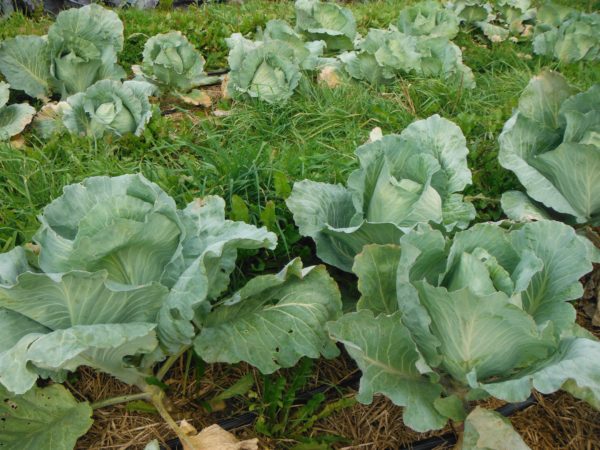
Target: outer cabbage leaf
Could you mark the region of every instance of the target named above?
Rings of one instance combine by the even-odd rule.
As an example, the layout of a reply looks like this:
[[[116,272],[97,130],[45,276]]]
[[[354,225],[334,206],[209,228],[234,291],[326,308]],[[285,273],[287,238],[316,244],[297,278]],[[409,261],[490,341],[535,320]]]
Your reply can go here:
[[[317,358],[321,355],[330,358],[338,355],[337,349],[325,331],[325,323],[338,318],[341,313],[341,301],[337,286],[327,273],[323,266],[303,268],[300,259],[295,259],[277,275],[264,275],[255,278],[202,320],[202,330],[194,341],[194,349],[205,361],[234,363],[245,361],[256,367],[263,373],[271,373],[282,367],[291,367],[303,356]]]
[[[428,0],[404,8],[401,11],[396,23],[397,27],[401,32],[409,35],[420,36],[424,35],[430,37],[444,37],[448,39],[453,39],[458,34],[459,28],[459,21],[458,17],[451,9],[443,7],[439,2],[432,0]]]
[[[383,393],[397,405],[405,407],[403,419],[406,424],[417,431],[423,431],[442,428],[447,420],[434,408],[434,401],[439,398],[443,390],[432,375],[429,368],[422,362],[422,358],[410,336],[410,332],[400,323],[400,314],[375,316],[368,310],[347,314],[337,321],[328,324],[329,331],[333,338],[343,343],[349,353],[357,363],[362,372],[358,400],[364,403],[371,403],[374,393]]]
[[[552,56],[562,62],[570,63],[582,60],[600,60],[600,38],[597,31],[600,26],[600,13],[585,13],[566,8],[562,8],[549,4],[540,8],[540,16],[536,25],[533,44],[534,52],[541,55]]]
[[[92,409],[87,402],[77,402],[65,388],[59,385],[53,385],[43,388],[34,388],[24,395],[16,396],[9,393],[0,385],[0,446],[7,450],[19,450],[24,448],[37,449],[51,448],[55,450],[70,450],[74,448],[78,438],[87,432],[92,424]]]
[[[177,31],[173,31],[163,34],[158,34],[148,39],[144,47],[142,69],[142,74],[144,78],[160,86],[162,90],[186,92],[202,84],[208,78],[204,70],[205,60],[181,32]]]
[[[295,4],[296,16],[296,29],[305,36],[309,40],[320,40],[325,42],[327,47],[327,51],[332,52],[342,50],[351,50],[353,46],[353,42],[356,36],[356,23],[353,15],[351,11],[332,2],[321,2],[317,0],[296,0]]]
[[[597,224],[600,219],[600,189],[595,181],[595,176],[600,166],[600,110],[598,106],[600,99],[600,85],[595,85],[585,92],[574,95],[572,90],[561,75],[553,72],[545,72],[532,79],[520,98],[518,110],[505,125],[500,138],[499,162],[504,167],[514,172],[532,199],[551,209],[549,215],[560,214],[567,215],[572,222]]]
[[[561,341],[558,347],[551,357],[520,373],[515,374],[510,380],[494,383],[482,384],[481,387],[494,396],[509,401],[522,401],[530,395],[531,390],[535,389],[544,394],[549,394],[562,389],[592,405],[596,409],[600,409],[600,343],[595,339],[567,337]]]
[[[123,25],[117,14],[96,4],[92,4],[79,8],[73,8],[62,12],[57,16],[56,21],[48,30],[48,39],[51,55],[51,63],[50,72],[56,80],[57,86],[63,97],[84,91],[96,82],[104,79],[119,80],[125,77],[125,71],[117,64],[117,55],[123,48]]]
[[[24,91],[28,96],[45,99],[49,96],[53,88],[53,83],[50,71],[50,51],[48,43],[45,37],[35,36],[18,36],[0,42],[0,71],[4,76],[13,89]]]
[[[299,65],[293,48],[285,43],[281,44],[276,40],[266,42],[262,41],[250,41],[236,33],[226,40],[230,50],[228,61],[231,69],[228,84],[228,92],[233,98],[248,97],[258,98],[269,103],[283,103],[291,97],[301,77]]]
[[[67,98],[67,102],[70,107],[63,113],[63,120],[66,127],[71,133],[92,136],[97,138],[101,137],[106,133],[110,133],[120,136],[128,133],[132,133],[139,136],[152,116],[152,108],[148,98],[154,91],[154,87],[149,82],[129,80],[122,83],[118,81],[101,80],[91,86],[84,92],[79,93]]]
[[[287,202],[302,235],[309,236],[315,240],[319,257],[324,261],[350,272],[354,256],[367,244],[397,243],[401,235],[419,223],[430,222],[444,224],[448,230],[468,224],[475,214],[473,206],[457,199],[455,195],[471,181],[466,161],[467,150],[465,138],[459,128],[451,122],[436,115],[424,120],[413,123],[399,135],[389,135],[380,140],[359,147],[356,152],[361,168],[350,175],[347,188],[306,181],[295,184],[293,191]],[[444,214],[451,215],[452,221],[447,223]],[[457,210],[462,218],[458,221]]]
[[[509,420],[497,412],[484,409],[480,407],[476,407],[465,420],[465,424],[462,448],[466,450],[530,450],[518,433],[512,427]]]
[[[35,113],[35,109],[26,103],[20,104],[14,104],[5,106],[8,101],[9,95],[9,84],[0,81],[0,141],[7,140],[23,131],[26,126],[30,123]]]

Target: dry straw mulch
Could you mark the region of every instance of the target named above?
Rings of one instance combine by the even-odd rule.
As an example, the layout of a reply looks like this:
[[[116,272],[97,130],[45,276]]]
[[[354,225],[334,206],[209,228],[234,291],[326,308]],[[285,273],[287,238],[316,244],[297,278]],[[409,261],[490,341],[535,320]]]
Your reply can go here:
[[[510,420],[532,450],[600,450],[600,412],[566,393],[560,392],[549,396],[535,395],[538,403],[513,415]],[[371,405],[358,404],[335,413],[329,417],[316,423],[312,430],[312,435],[328,434],[342,436],[352,443],[336,445],[338,449],[376,450],[397,449],[428,437],[450,432],[451,428],[435,433],[416,433],[403,425],[402,410],[383,397],[376,397]],[[177,420],[186,419],[199,430],[222,419],[242,414],[248,405],[238,400],[228,401],[226,410],[210,413],[201,404],[233,384],[251,370],[256,380],[255,389],[259,386],[260,374],[245,364],[233,366],[218,364],[208,365],[204,374],[198,381],[189,372],[186,379],[185,361],[183,357],[164,380],[169,387],[169,397],[172,401],[172,415]],[[77,449],[142,449],[153,438],[164,443],[175,436],[157,414],[128,411],[125,405],[97,409],[94,413],[94,424],[89,432],[79,440]],[[84,368],[79,371],[79,380],[69,387],[81,400],[96,401],[114,396],[136,393],[135,389],[123,384],[108,376]],[[332,361],[318,361],[308,389],[324,383],[334,388],[358,370],[346,356]],[[585,293],[582,301],[577,304],[578,323],[600,338],[600,328],[592,324],[600,281],[600,264],[593,273],[584,279]],[[293,442],[264,439],[259,436],[263,448],[276,449],[290,448]],[[238,438],[254,437],[252,426],[233,431]],[[486,407],[494,408],[501,406],[502,401],[487,401]],[[352,396],[353,392],[347,388],[344,395]]]

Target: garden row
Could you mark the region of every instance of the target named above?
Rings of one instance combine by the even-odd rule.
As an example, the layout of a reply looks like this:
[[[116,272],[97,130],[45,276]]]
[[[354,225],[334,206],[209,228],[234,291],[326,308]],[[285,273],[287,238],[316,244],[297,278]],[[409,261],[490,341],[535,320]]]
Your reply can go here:
[[[223,94],[238,98],[253,97],[272,103],[283,103],[293,94],[304,72],[318,72],[321,80],[334,87],[348,77],[376,84],[392,82],[400,76],[438,77],[465,88],[472,88],[476,82],[471,69],[463,64],[461,49],[451,41],[457,36],[460,24],[479,27],[492,42],[532,38],[536,54],[553,55],[561,61],[597,60],[600,56],[600,39],[594,31],[600,24],[599,14],[585,14],[572,8],[548,4],[537,10],[527,2],[502,1],[494,2],[462,1],[444,6],[434,1],[427,1],[401,9],[398,19],[386,29],[371,29],[364,38],[357,34],[355,21],[351,11],[332,3],[322,3],[315,0],[297,0],[295,28],[281,19],[268,22],[264,30],[259,29],[254,42],[235,32],[228,40],[230,72],[223,84]],[[205,104],[210,99],[197,87],[220,82],[222,77],[208,77],[204,71],[205,60],[179,31],[153,36],[145,43],[142,65],[133,67],[135,80],[121,82],[127,75],[116,59],[123,48],[123,24],[115,13],[93,4],[60,13],[46,36],[19,36],[0,42],[0,71],[9,83],[0,84],[0,140],[7,140],[23,131],[32,120],[37,134],[44,139],[66,128],[71,133],[100,137],[106,133],[139,135],[153,115],[149,96],[170,95],[195,105]],[[9,86],[45,103],[38,114],[27,104],[6,105],[9,99]],[[58,103],[49,101],[60,96],[62,100]]]
[[[205,362],[247,362],[266,374],[296,364],[302,356],[333,358],[340,353],[334,342],[342,342],[363,373],[358,400],[369,403],[376,392],[405,407],[404,422],[418,432],[442,428],[448,420],[465,423],[463,448],[478,448],[479,436],[497,434],[525,449],[522,439],[494,412],[474,406],[476,401],[493,397],[512,402],[526,400],[533,388],[545,394],[562,389],[598,408],[600,404],[600,342],[575,323],[575,310],[569,302],[582,296],[580,280],[600,258],[599,250],[580,232],[599,223],[598,184],[594,182],[600,161],[598,100],[600,84],[576,94],[560,75],[546,71],[531,81],[499,139],[501,162],[516,173],[529,194],[510,192],[502,199],[506,214],[516,220],[469,226],[476,212],[460,193],[471,180],[465,139],[457,125],[436,115],[413,123],[398,135],[382,136],[356,150],[361,167],[351,174],[346,187],[306,181],[296,183],[287,202],[302,234],[314,238],[319,259],[357,275],[361,296],[353,312],[343,314],[339,290],[324,266],[305,267],[295,258],[278,273],[258,276],[232,295],[225,295],[239,249],[275,248],[277,237],[263,228],[225,219],[225,202],[216,196],[197,199],[181,210],[159,186],[138,175],[93,178],[65,187],[63,195],[44,208],[34,242],[0,255],[0,373],[4,402],[0,403],[0,435],[5,445],[20,445],[24,439],[52,441],[55,448],[69,448],[91,425],[89,404],[78,402],[57,384],[44,388],[35,387],[38,377],[63,382],[67,373],[85,364],[141,389],[139,397],[151,401],[185,444],[190,439],[172,419],[165,405],[165,394],[157,383],[183,352],[191,348]],[[45,422],[70,426],[43,428],[30,420],[43,409]],[[561,218],[576,228],[549,218]]]

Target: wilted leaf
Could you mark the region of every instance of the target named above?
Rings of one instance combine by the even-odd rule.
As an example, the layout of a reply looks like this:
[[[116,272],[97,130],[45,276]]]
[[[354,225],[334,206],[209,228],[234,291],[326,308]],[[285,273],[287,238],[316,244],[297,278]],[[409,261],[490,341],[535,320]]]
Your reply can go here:
[[[203,429],[199,434],[196,429],[190,424],[184,420],[180,424],[181,429],[189,438],[189,440],[193,446],[191,447],[185,442],[183,442],[183,450],[258,450],[258,438],[240,441],[232,434],[215,424]]]

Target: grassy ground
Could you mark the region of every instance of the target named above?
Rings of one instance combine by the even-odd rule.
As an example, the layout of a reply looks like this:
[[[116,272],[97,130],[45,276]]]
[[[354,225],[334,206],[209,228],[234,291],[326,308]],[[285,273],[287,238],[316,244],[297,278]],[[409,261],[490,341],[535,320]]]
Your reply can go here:
[[[469,91],[458,90],[438,80],[412,78],[402,79],[390,86],[377,88],[364,84],[354,83],[332,90],[306,79],[288,104],[275,106],[255,102],[233,103],[222,101],[215,107],[233,112],[227,117],[217,117],[200,109],[178,110],[175,115],[157,115],[142,136],[95,141],[68,135],[43,142],[27,136],[26,146],[19,149],[0,143],[0,250],[4,251],[30,240],[38,225],[35,217],[46,204],[59,195],[64,185],[95,175],[113,175],[140,172],[163,187],[181,206],[195,197],[210,194],[222,195],[230,207],[241,199],[248,208],[248,221],[259,224],[264,222],[264,209],[273,202],[278,220],[267,224],[280,236],[281,244],[275,252],[247,255],[238,274],[240,284],[252,271],[279,267],[292,256],[301,255],[309,262],[315,260],[310,244],[299,237],[283,201],[292,183],[303,178],[343,183],[357,164],[353,151],[366,140],[371,129],[379,125],[385,133],[399,132],[413,121],[436,113],[457,123],[466,135],[470,152],[469,161],[473,174],[473,184],[466,193],[477,198],[478,220],[498,219],[500,215],[498,200],[501,192],[518,187],[515,177],[497,164],[497,137],[516,104],[519,95],[531,77],[546,68],[561,71],[577,88],[584,89],[600,81],[600,64],[586,63],[562,66],[547,58],[533,56],[530,43],[490,43],[474,33],[461,33],[456,41],[463,49],[465,63],[473,69],[478,87]],[[206,58],[209,70],[225,67],[227,51],[224,38],[235,32],[249,34],[272,18],[283,18],[293,22],[293,3],[252,0],[241,4],[217,4],[174,11],[118,11],[125,25],[125,48],[119,60],[127,68],[140,61],[144,41],[152,34],[180,29],[201,51]],[[396,16],[401,7],[411,2],[382,0],[351,5],[363,35],[371,27],[386,27]],[[44,33],[52,21],[44,17],[32,19],[14,15],[0,26],[0,39],[19,34]],[[596,2],[585,0],[561,1],[588,10],[599,7]],[[230,210],[233,217],[243,217],[246,211],[238,206]],[[234,381],[242,369],[234,368],[225,379]],[[240,406],[241,411],[253,402],[249,400]]]

